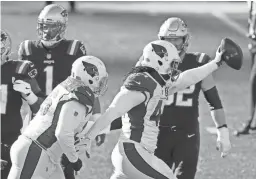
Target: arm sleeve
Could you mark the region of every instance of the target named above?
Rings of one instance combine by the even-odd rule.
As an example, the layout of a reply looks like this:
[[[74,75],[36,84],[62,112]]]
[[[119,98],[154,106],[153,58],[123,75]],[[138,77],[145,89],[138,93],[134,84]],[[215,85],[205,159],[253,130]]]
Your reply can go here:
[[[216,86],[215,86],[210,89],[206,91],[204,91],[204,94],[205,98],[207,101],[210,107],[210,110],[215,110],[223,108],[222,105],[218,92]]]
[[[78,102],[76,101],[72,101],[65,103],[62,107],[59,117],[59,119],[56,130],[55,134],[58,141],[61,147],[61,148],[71,163],[72,162],[76,162],[78,159],[78,155],[75,148],[74,142],[74,131],[79,125],[81,121],[85,119],[86,114],[86,110],[84,106]]]
[[[218,66],[215,61],[212,61],[200,67],[185,71],[186,72],[182,72],[176,81],[170,84],[170,86],[168,90],[168,95],[170,95],[176,92],[184,89],[187,88],[187,87],[197,83],[208,76],[209,75],[213,72],[218,69]]]

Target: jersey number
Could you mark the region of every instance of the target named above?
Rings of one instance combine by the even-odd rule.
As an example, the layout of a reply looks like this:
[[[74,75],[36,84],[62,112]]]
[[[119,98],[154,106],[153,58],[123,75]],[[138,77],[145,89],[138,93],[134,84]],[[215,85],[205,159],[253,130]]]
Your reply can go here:
[[[186,89],[182,91],[180,91],[175,94],[168,96],[168,98],[165,102],[165,105],[170,105],[174,103],[177,106],[184,106],[189,107],[193,105],[193,103],[192,98],[190,98],[184,99],[184,94],[192,94],[195,90],[195,85],[193,85],[191,86]],[[174,95],[176,95],[176,101],[173,100],[175,100]]]
[[[150,117],[151,122],[152,121],[155,121],[157,127],[158,125],[159,127],[159,123],[162,107],[163,101],[160,100],[155,108],[154,112],[153,113]]]
[[[49,95],[53,88],[53,66],[48,66],[46,67],[45,67],[44,71],[46,74],[46,87],[45,92],[46,90],[46,95]]]
[[[7,102],[8,89],[7,85],[1,85],[1,114],[6,114],[6,110]]]

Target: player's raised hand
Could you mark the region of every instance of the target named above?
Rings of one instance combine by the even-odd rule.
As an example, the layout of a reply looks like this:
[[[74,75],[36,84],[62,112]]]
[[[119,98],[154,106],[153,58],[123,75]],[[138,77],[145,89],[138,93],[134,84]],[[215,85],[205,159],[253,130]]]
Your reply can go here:
[[[214,60],[216,60],[219,67],[224,61],[229,67],[238,70],[242,67],[243,57],[243,53],[239,45],[235,43],[235,42],[228,38],[223,38],[220,45],[216,52],[216,56]]]
[[[231,149],[231,143],[229,137],[229,131],[227,127],[224,127],[217,129],[217,144],[216,149],[220,151],[221,152],[221,156],[222,158],[226,157],[229,153],[229,152]]]

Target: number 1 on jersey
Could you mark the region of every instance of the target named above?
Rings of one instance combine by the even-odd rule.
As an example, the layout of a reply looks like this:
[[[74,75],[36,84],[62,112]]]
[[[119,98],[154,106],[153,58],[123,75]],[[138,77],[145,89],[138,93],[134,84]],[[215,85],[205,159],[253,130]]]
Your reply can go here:
[[[45,88],[46,92],[45,90],[46,95],[49,95],[53,88],[53,66],[49,66],[45,67],[44,71],[46,74],[46,86],[45,84],[46,90]]]

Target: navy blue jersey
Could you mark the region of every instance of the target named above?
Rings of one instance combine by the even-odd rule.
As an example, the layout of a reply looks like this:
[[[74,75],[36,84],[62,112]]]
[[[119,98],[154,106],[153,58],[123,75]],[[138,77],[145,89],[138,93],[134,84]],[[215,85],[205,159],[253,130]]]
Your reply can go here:
[[[49,49],[45,48],[40,40],[36,41],[28,40],[25,41],[20,44],[19,53],[19,58],[23,60],[28,60],[34,63],[37,69],[38,69],[38,73],[37,80],[42,91],[46,95],[50,94],[50,93],[57,85],[63,81],[69,76],[71,72],[72,64],[76,59],[87,54],[84,46],[82,42],[77,40],[68,40],[64,39],[58,44],[54,47]]]
[[[21,94],[13,89],[13,81],[18,79],[30,82],[33,92],[36,94],[40,92],[40,89],[37,84],[33,82],[37,75],[37,70],[34,64],[29,61],[13,60],[9,60],[1,66],[1,128],[2,140],[5,140],[4,136],[15,133],[15,134],[19,134],[22,127],[22,120],[21,116],[20,111],[22,104],[22,98]]]
[[[193,128],[193,126],[198,126],[198,122],[199,110],[198,108],[199,104],[198,99],[199,101],[199,94],[201,90],[201,82],[196,83],[198,84],[193,85],[182,91],[180,91],[168,97],[168,100],[164,109],[163,115],[161,116],[160,125],[165,126],[175,126],[179,128],[186,129]],[[210,61],[210,57],[207,55],[203,53],[186,53],[186,54],[182,62],[179,66],[179,70],[184,71],[194,68],[198,67]]]

